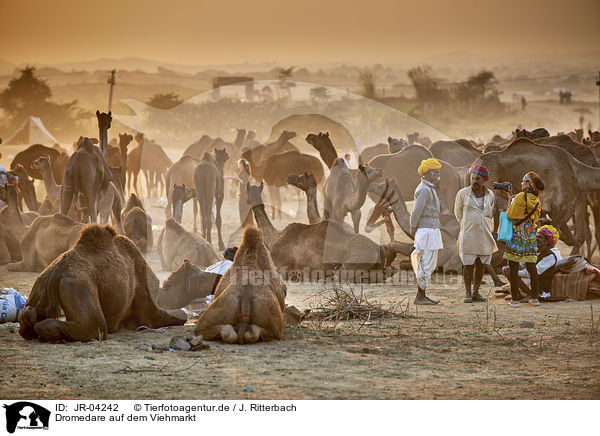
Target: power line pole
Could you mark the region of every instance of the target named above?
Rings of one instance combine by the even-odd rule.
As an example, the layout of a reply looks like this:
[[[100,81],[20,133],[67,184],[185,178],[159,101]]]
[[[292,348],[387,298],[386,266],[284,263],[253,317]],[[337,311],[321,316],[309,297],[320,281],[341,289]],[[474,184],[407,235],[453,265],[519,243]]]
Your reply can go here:
[[[109,98],[108,109],[109,113],[111,111],[112,103],[113,90],[115,83],[115,76],[116,70],[112,70],[109,78],[107,81],[108,84],[110,84]]]

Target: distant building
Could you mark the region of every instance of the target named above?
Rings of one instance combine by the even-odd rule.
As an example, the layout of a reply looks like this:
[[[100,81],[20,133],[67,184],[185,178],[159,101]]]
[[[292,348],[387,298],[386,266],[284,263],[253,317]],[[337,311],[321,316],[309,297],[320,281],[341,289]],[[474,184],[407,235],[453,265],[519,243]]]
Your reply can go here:
[[[254,80],[252,77],[244,76],[219,76],[212,79],[213,94],[213,98],[217,99],[221,97],[221,92],[220,87],[225,86],[235,86],[233,85],[244,86],[245,96],[248,101],[252,101],[254,98]]]

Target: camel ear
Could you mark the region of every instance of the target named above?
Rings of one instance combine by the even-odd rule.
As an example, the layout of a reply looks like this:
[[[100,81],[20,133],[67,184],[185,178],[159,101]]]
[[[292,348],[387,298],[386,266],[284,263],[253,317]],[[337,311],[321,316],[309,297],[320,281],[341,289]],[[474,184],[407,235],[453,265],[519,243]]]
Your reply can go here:
[[[100,114],[99,110],[96,111],[96,116],[99,116]]]
[[[110,118],[112,116],[112,112],[110,110],[108,114],[109,116]]]
[[[260,190],[262,193],[264,186],[264,182],[261,182],[260,186]]]
[[[329,132],[326,132],[326,136],[329,137]]]

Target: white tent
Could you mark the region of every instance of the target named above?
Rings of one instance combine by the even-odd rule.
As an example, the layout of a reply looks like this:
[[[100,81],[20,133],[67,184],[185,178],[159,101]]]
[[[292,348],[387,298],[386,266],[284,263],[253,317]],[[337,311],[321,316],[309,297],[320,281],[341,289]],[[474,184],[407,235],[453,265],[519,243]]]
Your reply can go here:
[[[31,116],[24,121],[22,125],[18,128],[16,132],[5,141],[6,144],[26,144],[41,143],[49,146],[58,142],[55,137],[51,134],[49,132],[43,124],[40,118]]]

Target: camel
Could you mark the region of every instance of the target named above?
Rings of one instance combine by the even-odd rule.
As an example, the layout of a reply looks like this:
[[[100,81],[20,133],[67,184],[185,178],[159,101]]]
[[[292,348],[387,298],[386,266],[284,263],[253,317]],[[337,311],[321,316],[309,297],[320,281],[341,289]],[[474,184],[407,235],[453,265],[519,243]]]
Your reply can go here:
[[[199,140],[189,146],[184,150],[183,155],[190,155],[195,157],[200,160],[203,155],[210,147],[214,140],[214,139],[207,135],[203,135]]]
[[[246,185],[251,179],[253,183],[255,182],[251,174],[251,168],[249,162],[244,159],[240,159],[238,162],[238,180],[239,184],[238,207],[241,228],[254,224],[253,215],[251,210],[247,201],[246,188],[245,190]]]
[[[310,224],[315,224],[321,221],[321,217],[318,209],[316,197],[317,193],[317,182],[312,172],[306,172],[300,175],[291,174],[286,178],[286,182],[289,184],[297,187],[305,192],[307,197],[307,214]]]
[[[195,326],[194,333],[201,336],[206,340],[221,340],[226,343],[236,343],[243,344],[254,343],[260,340],[264,341],[279,340],[283,337],[284,325],[283,311],[285,306],[286,288],[276,272],[274,264],[263,240],[262,233],[254,227],[247,227],[244,233],[242,242],[231,267],[222,278],[215,291],[215,299],[202,313]],[[248,275],[253,273],[260,274],[260,283],[253,283]]]
[[[19,208],[23,211],[22,203],[24,201],[29,211],[38,212],[39,206],[35,192],[34,181],[28,175],[24,168],[21,164],[17,164],[15,168],[9,172],[18,178],[18,196]]]
[[[242,149],[246,148],[251,149],[256,147],[260,145],[260,143],[255,139],[256,135],[256,131],[248,131],[245,139],[243,145]]]
[[[470,166],[476,158],[482,154],[481,151],[474,147],[466,140],[459,139],[455,141],[445,141],[443,140],[434,142],[429,148],[429,150],[435,158],[446,161],[447,162],[454,167],[463,167]]]
[[[114,168],[120,168],[120,180],[121,192],[124,193],[126,182],[128,153],[127,152],[128,145],[132,142],[133,136],[126,133],[124,134],[119,134],[119,138],[118,147],[109,147],[108,152],[109,156],[108,163],[112,173]]]
[[[290,151],[300,151],[288,141],[296,136],[296,132],[286,131],[284,130],[274,142],[264,144],[244,152],[241,156],[244,159],[249,162],[254,177],[258,180],[262,180],[264,176],[263,172],[265,168],[265,164],[268,158],[274,154]]]
[[[129,193],[131,193],[132,177],[133,179],[133,187],[137,196],[140,197],[139,191],[137,185],[137,179],[141,169],[141,162],[144,145],[143,135],[142,133],[138,133],[135,138],[139,145],[133,149],[128,153],[127,158],[128,165],[127,168],[127,186]]]
[[[537,128],[532,131],[528,131],[524,129],[516,129],[513,135],[513,139],[526,138],[531,140],[535,140],[550,136],[548,131],[544,128]]]
[[[359,234],[359,227],[361,215],[360,209],[364,203],[370,183],[383,175],[382,169],[373,168],[369,165],[359,165],[359,172],[355,181],[352,177],[348,168],[342,158],[338,158],[331,168],[330,174],[325,183],[323,191],[324,199],[324,218],[329,219],[342,224],[347,213],[351,213],[355,233]]]
[[[110,129],[112,120],[112,114],[110,110],[108,113],[102,113],[97,110],[96,115],[98,121],[99,135],[99,146],[103,156],[108,163],[108,130]]]
[[[162,269],[166,271],[174,271],[180,266],[184,259],[188,259],[193,263],[201,267],[205,267],[211,265],[219,260],[217,254],[211,245],[203,238],[199,235],[189,232],[172,218],[169,218],[160,234],[158,242],[158,250]]]
[[[234,146],[239,150],[242,150],[245,144],[245,140],[247,133],[246,129],[242,129],[238,128],[237,131],[236,136],[232,144]]]
[[[132,193],[125,206],[122,212],[122,219],[124,234],[132,240],[141,253],[147,253],[151,251],[153,246],[152,219],[145,211],[142,201]]]
[[[279,218],[281,218],[281,207],[280,188],[287,185],[286,181],[287,175],[310,171],[316,179],[318,184],[320,184],[324,174],[323,167],[319,159],[313,156],[295,151],[289,151],[271,155],[266,161],[263,168],[258,171],[264,175],[263,179],[269,188],[270,198],[272,209],[272,218],[274,218],[276,208],[279,212]]]
[[[191,199],[194,199],[194,203],[195,201],[196,193],[194,189],[188,188],[184,184],[180,185],[174,185],[171,193],[172,209],[172,216],[177,222],[181,224],[183,215],[183,207],[185,203]]]
[[[106,339],[107,334],[115,332],[123,328],[134,329],[142,325],[152,328],[184,324],[187,318],[184,312],[179,310],[172,311],[161,309],[155,301],[159,286],[159,280],[141,254],[128,238],[117,235],[112,227],[93,224],[84,228],[76,245],[56,260],[37,277],[25,306],[19,317],[19,333],[23,338],[54,342],[88,341]],[[62,308],[66,321],[58,320]]]
[[[42,156],[35,161],[31,163],[31,168],[39,171],[42,175],[47,197],[40,207],[38,211],[40,215],[51,215],[59,211],[60,207],[61,191],[61,185],[56,184],[51,168],[49,159],[45,156]],[[78,205],[74,203],[67,216],[77,222],[81,221],[82,215],[81,211]]]
[[[383,154],[393,154],[400,151],[404,148],[408,146],[408,142],[403,139],[397,139],[390,137],[387,138],[388,143],[380,143],[374,146],[369,147],[365,149],[360,153],[359,158],[359,164],[362,163],[362,164],[367,163],[374,157]]]
[[[221,232],[221,208],[224,197],[224,180],[223,171],[224,165],[229,157],[225,149],[215,149],[215,157],[213,158],[209,153],[205,153],[203,159],[196,167],[194,173],[194,183],[197,199],[200,205],[200,209],[202,224],[202,236],[211,244],[212,216],[211,218],[213,200],[216,206],[215,224],[217,228],[219,249],[222,250],[225,248]]]
[[[6,184],[3,189],[6,200],[6,205],[0,211],[0,223],[5,233],[6,245],[11,248],[10,252],[17,255],[10,258],[13,262],[18,261],[22,259],[19,247],[20,242],[23,237],[32,223],[39,215],[35,212],[29,212],[23,213],[18,209],[17,190],[16,184]]]
[[[101,205],[110,185],[110,171],[107,163],[98,147],[92,144],[89,138],[84,138],[80,143],[77,150],[68,160],[63,177],[63,182],[61,190],[61,203],[60,212],[65,215],[68,214],[73,198],[80,201],[84,219],[86,221],[96,222],[97,218],[98,205]],[[85,207],[81,203],[82,199]]]
[[[177,184],[181,184],[189,186],[194,186],[194,172],[196,167],[200,162],[201,160],[191,155],[184,154],[180,159],[170,167],[165,176],[166,191],[167,197],[167,206],[165,210],[166,219],[167,218],[171,217],[173,200],[173,189]],[[194,218],[193,231],[197,232],[197,223],[196,219],[198,211],[198,207],[197,198],[192,201],[193,207],[193,220]],[[181,217],[176,221],[181,222]],[[184,213],[182,209],[181,214]]]
[[[385,223],[391,241],[395,241],[393,224],[391,221],[391,214],[393,214],[397,222],[406,235],[413,239],[410,227],[410,215],[408,211],[404,199],[403,201],[401,190],[396,179],[387,178],[384,182],[371,185],[370,190],[376,203],[367,220],[365,227],[365,231],[369,233],[373,231],[375,227]],[[376,221],[382,216],[383,221]]]
[[[164,176],[166,172],[173,164],[162,147],[153,141],[145,138],[143,134],[137,134],[136,141],[145,143],[141,150],[140,169],[143,171],[146,181],[147,192],[149,197],[153,197],[156,192],[159,196],[165,187],[164,180]]]
[[[11,263],[7,265],[7,270],[12,271],[28,271],[39,272],[43,270],[59,256],[74,246],[79,238],[83,224],[75,221],[68,217],[57,212],[56,214],[47,216],[40,216],[35,219],[23,236],[20,242],[20,248],[23,260],[16,263]]]
[[[13,169],[19,164],[21,164],[29,176],[35,179],[42,180],[42,174],[30,167],[31,163],[40,157],[45,156],[49,158],[51,163],[56,183],[61,184],[65,166],[69,156],[65,153],[53,148],[47,147],[41,144],[33,144],[26,149],[16,154],[11,164],[10,168]]]
[[[203,271],[202,269],[185,259],[182,264],[176,271],[172,272],[158,292],[156,300],[158,305],[166,309],[178,309],[186,306],[195,300],[206,297],[212,293],[215,288],[216,282],[221,278],[220,274]]]
[[[5,265],[12,261],[16,261],[18,259],[22,259],[19,242],[12,236],[2,223],[0,223],[0,265]]]
[[[345,280],[361,282],[365,280],[372,281],[382,281],[394,271],[386,268],[396,255],[385,247],[381,246],[365,236],[354,233],[343,225],[330,220],[324,220],[314,224],[291,223],[281,231],[275,228],[266,214],[262,197],[263,184],[256,186],[247,185],[248,201],[252,208],[256,222],[263,232],[265,244],[270,250],[280,273],[285,277],[310,273],[309,281],[323,279],[337,273]]]
[[[425,147],[429,147],[432,143],[432,142],[429,137],[421,137],[419,133],[417,132],[416,132],[412,134],[407,134],[408,145],[421,145]]]

